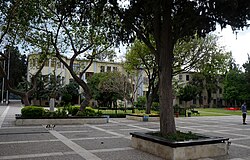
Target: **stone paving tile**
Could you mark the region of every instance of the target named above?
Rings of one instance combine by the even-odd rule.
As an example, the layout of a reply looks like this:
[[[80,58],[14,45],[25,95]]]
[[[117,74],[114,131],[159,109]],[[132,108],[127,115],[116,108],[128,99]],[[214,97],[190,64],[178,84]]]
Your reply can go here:
[[[250,130],[249,131],[250,128],[247,129],[247,128],[239,130],[234,130],[230,131],[230,133],[241,134],[242,135],[249,136]],[[246,129],[248,130],[245,130]]]
[[[123,124],[115,124],[109,123],[109,125],[102,125],[98,126],[99,128],[111,130],[118,129],[127,129],[132,128]]]
[[[61,125],[56,126],[55,131],[65,136],[78,145],[104,160],[160,160],[160,158],[156,156],[131,148],[131,142],[128,138],[130,132],[138,131],[140,132],[145,131],[147,132],[153,129],[159,129],[159,122],[141,122],[129,120],[122,118],[118,118],[112,119],[111,117],[110,123],[97,125],[77,125],[65,126],[67,125],[59,126]],[[20,108],[16,107],[16,110],[11,106],[0,130],[0,155],[0,159],[4,156],[16,156],[20,155],[23,156],[28,155],[21,160],[58,160],[76,160],[84,159],[72,150],[58,139],[48,133],[48,132],[43,126],[27,127],[15,127],[13,124],[13,116]],[[250,137],[250,125],[243,126],[241,123],[241,116],[206,117],[199,116],[195,117],[186,117],[176,118],[177,129],[183,131],[192,131],[198,133],[202,133],[206,135],[210,135],[224,137],[229,137],[233,139],[232,144],[229,149],[229,155],[212,158],[208,158],[205,160],[249,160],[250,158],[249,146],[250,142],[249,135]],[[20,143],[15,143],[15,141],[19,141],[22,140],[29,140],[29,141]],[[6,107],[0,108],[0,114],[3,112]],[[53,155],[53,153],[61,153],[65,155]],[[53,139],[53,142],[45,141],[47,139]],[[29,142],[32,140],[38,140],[38,142]],[[47,156],[43,154],[51,155],[53,156]],[[28,158],[31,156],[35,156],[36,157]],[[123,135],[126,137],[118,137]],[[7,128],[2,128],[6,126]]]
[[[86,131],[90,132],[94,130],[93,129],[88,127],[89,126],[79,125],[73,125],[75,126],[67,125],[56,125],[56,127],[54,129],[58,131]]]
[[[116,132],[120,134],[123,134],[125,136],[130,136],[130,133],[135,132],[149,132],[147,130],[137,129],[132,129],[128,130],[113,130]]]
[[[93,153],[102,159],[103,160],[162,160],[164,159],[160,158],[148,153],[133,149],[132,150],[120,151],[113,152],[109,152]]]
[[[234,146],[230,146],[229,150],[229,154],[225,156],[215,157],[212,158],[215,160],[228,160],[236,158],[243,157],[243,158],[245,157],[249,157],[250,155],[249,149],[247,149],[239,147]]]
[[[25,141],[42,140],[48,140],[57,139],[49,133],[45,133],[33,134],[35,133],[31,134],[29,133],[27,134],[24,133],[20,134],[0,134],[0,143],[2,142],[6,142],[21,141]]]
[[[0,132],[0,136],[2,134],[14,134],[29,133],[38,133],[45,132],[49,133],[48,132],[45,128],[41,126],[42,127],[35,126],[37,127],[23,127],[7,128],[1,128]]]
[[[231,143],[233,143],[243,145],[249,146],[250,148],[250,139],[247,139],[243,140],[236,140]]]
[[[76,154],[71,154],[73,155],[69,155],[55,156],[49,156],[37,157],[27,158],[23,158],[11,159],[14,160],[86,160],[80,156]]]
[[[61,142],[55,141],[57,142],[33,142],[29,143],[5,144],[0,144],[0,156],[18,155],[31,154],[45,153],[58,152],[65,152],[72,151],[71,149],[66,146]]]
[[[74,142],[87,150],[105,149],[119,148],[130,147],[131,145],[131,141],[125,138],[117,138],[103,139],[99,138],[101,139],[82,140],[72,141]]]
[[[114,135],[112,135],[104,132],[98,131],[95,131],[91,132],[77,132],[79,133],[75,132],[77,133],[72,132],[70,133],[71,132],[67,133],[61,133],[61,134],[69,139],[79,138],[83,138],[96,137],[106,137],[110,136],[110,137]]]
[[[219,137],[230,138],[230,139],[234,138],[238,138],[241,136],[235,135],[231,135],[230,133],[222,132],[224,133],[210,132],[204,132],[206,133],[201,133],[209,136]],[[244,137],[243,135],[242,137]]]

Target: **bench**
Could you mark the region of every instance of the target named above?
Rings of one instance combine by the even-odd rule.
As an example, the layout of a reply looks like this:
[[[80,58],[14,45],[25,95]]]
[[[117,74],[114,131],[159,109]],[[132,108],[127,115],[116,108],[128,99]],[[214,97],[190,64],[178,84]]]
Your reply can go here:
[[[191,113],[196,115],[200,115],[200,113],[196,110],[191,110]]]

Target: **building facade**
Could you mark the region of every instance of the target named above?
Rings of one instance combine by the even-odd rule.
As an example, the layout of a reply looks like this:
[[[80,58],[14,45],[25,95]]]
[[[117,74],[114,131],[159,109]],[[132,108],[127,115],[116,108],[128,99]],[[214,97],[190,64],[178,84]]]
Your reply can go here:
[[[198,96],[192,100],[187,102],[187,103],[183,101],[176,95],[174,97],[174,105],[176,105],[188,107],[205,107],[203,108],[212,107],[221,107],[226,105],[224,100],[223,99],[223,84],[218,82],[220,81],[218,79],[216,86],[218,86],[212,93],[210,102],[208,102],[208,94],[206,89],[203,89],[200,95],[196,95]],[[196,72],[183,72],[173,77],[174,81],[176,81],[178,85],[183,87],[187,84],[192,81],[192,78],[195,73]],[[206,81],[202,81],[203,85],[205,86]]]
[[[178,105],[184,107],[191,107],[189,106],[198,107],[211,107],[224,106],[225,104],[222,94],[223,92],[222,88],[222,84],[218,84],[218,89],[212,93],[211,97],[211,101],[212,102],[208,103],[208,95],[205,89],[202,91],[201,95],[192,100],[187,102],[181,101],[179,97],[175,95],[173,97],[173,104]],[[41,72],[42,77],[45,82],[50,80],[50,75],[52,74],[56,75],[57,79],[59,79],[62,86],[69,84],[70,80],[72,77],[69,71],[65,67],[58,59],[54,57],[50,57],[43,68]],[[94,61],[91,65],[83,75],[82,78],[86,83],[89,76],[90,77],[96,73],[117,71],[122,73],[126,75],[127,74],[121,63],[115,62],[98,61]],[[137,97],[146,95],[147,88],[148,84],[148,80],[146,75],[142,68],[137,71],[136,76],[130,77],[130,80],[134,87],[133,87],[136,91],[135,95],[134,100],[137,101]],[[27,80],[30,81],[32,76],[36,73],[39,67],[39,54],[30,54],[28,57],[28,69]],[[173,78],[178,85],[183,86],[187,84],[192,80],[192,76],[195,72],[184,72],[177,75]],[[89,61],[85,60],[77,59],[73,65],[73,68],[76,73],[84,69],[88,65]],[[69,64],[70,60],[65,57],[64,56],[64,60]]]
[[[55,75],[62,86],[69,84],[69,83],[72,78],[71,74],[70,73],[64,65],[55,57],[50,57],[45,63],[45,65],[41,71],[42,79],[44,82],[48,82],[50,80],[50,76]],[[126,75],[127,74],[121,63],[108,61],[94,61],[91,65],[83,75],[81,78],[87,83],[87,79],[96,73],[117,71],[122,73]],[[28,66],[27,79],[30,83],[32,75],[36,74],[36,73],[39,68],[39,54],[31,54],[29,55],[28,56]],[[143,70],[139,70],[138,73],[138,77],[133,77],[134,80],[140,81],[138,88],[136,90],[136,95],[135,100],[139,96],[143,96],[143,94],[145,94],[146,85],[145,84],[145,79]],[[89,61],[87,60],[82,59],[78,59],[74,61],[73,68],[75,72],[75,73],[79,73],[81,71],[88,65]],[[70,63],[70,59],[64,57],[64,59],[68,64]],[[80,92],[82,92],[82,89],[80,89]]]

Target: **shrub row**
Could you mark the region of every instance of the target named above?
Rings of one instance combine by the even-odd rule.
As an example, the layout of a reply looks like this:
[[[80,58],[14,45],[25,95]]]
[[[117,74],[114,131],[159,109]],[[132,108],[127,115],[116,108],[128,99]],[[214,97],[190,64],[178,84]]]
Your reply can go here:
[[[51,112],[49,110],[42,108],[44,107],[31,106],[27,106],[21,109],[22,118],[58,118],[72,116],[83,117],[90,116],[101,116],[102,114],[102,112],[100,111],[96,112],[95,110],[90,107],[85,107],[87,108],[83,111],[79,111],[80,107],[78,106],[67,106],[60,108],[57,109],[57,111]]]

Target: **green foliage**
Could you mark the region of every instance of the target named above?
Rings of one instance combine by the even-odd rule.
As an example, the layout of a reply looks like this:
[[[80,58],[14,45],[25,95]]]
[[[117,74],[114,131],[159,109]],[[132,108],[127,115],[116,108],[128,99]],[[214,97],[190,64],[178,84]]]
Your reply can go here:
[[[64,93],[62,96],[62,101],[66,103],[66,104],[70,103],[72,99],[72,95],[68,93]]]
[[[99,73],[95,74],[89,79],[88,80],[88,84],[92,92],[94,99],[98,101],[98,105],[102,107],[107,107],[107,106],[111,107],[111,103],[116,103],[117,100],[123,100],[123,99],[128,97],[130,92],[131,92],[131,86],[128,80],[125,76],[118,72],[108,72],[104,73]]]
[[[101,116],[102,114],[102,112],[100,111],[96,111],[92,108],[90,107],[86,107],[85,110],[81,111],[78,111],[76,115],[79,116]]]
[[[159,102],[153,102],[152,105],[152,110],[159,111],[159,106],[160,108]]]
[[[64,86],[61,91],[62,99],[62,100],[65,104],[72,103],[73,103],[73,98],[78,98],[79,94],[79,86],[75,81],[71,80],[70,83]]]
[[[247,99],[243,99],[246,89],[246,84],[247,82],[243,73],[235,66],[237,68],[233,68],[227,73],[225,78],[223,82],[224,83],[224,87],[223,98],[227,100],[238,100],[238,101],[242,100],[246,100]]]
[[[63,107],[57,108],[57,110],[53,112],[51,112],[48,110],[43,109],[45,108],[33,106],[29,106],[22,108],[21,112],[23,118],[63,118],[68,117],[69,114],[71,114],[71,116],[101,116],[103,112],[99,111],[95,111],[93,108],[89,107],[85,107],[87,108],[83,111],[79,111],[80,107],[81,106],[72,106],[68,105]]]
[[[45,112],[44,108],[40,107],[32,106],[27,106],[21,109],[21,111],[22,117],[27,118],[42,118]]]
[[[140,96],[137,98],[137,102],[134,103],[136,107],[137,108],[141,109],[145,108],[146,102],[146,97],[144,96]]]
[[[138,40],[136,40],[131,47],[130,47],[128,52],[126,53],[125,58],[126,60],[124,64],[124,68],[129,72],[133,72],[139,69],[143,69],[148,71],[147,72],[153,71],[153,68],[157,66],[154,54],[150,51],[148,47],[142,42]]]
[[[180,89],[179,94],[180,99],[184,101],[189,101],[194,99],[198,93],[197,91],[198,91],[196,86],[188,84],[186,85],[182,88]]]
[[[10,46],[7,46],[5,47],[7,55],[10,54],[10,68],[11,68],[9,72],[9,83],[11,87],[16,88],[20,82],[23,82],[23,78],[26,77],[27,68],[27,64],[26,55],[21,55],[21,54],[18,49],[18,48]],[[7,68],[7,61],[6,64],[5,68]]]
[[[80,106],[69,106],[67,107],[68,113],[68,114],[72,114],[70,115],[75,116],[80,109]]]
[[[244,100],[249,100],[250,98],[250,55],[248,55],[248,61],[247,59],[246,63],[243,64],[243,66],[245,70],[246,84],[246,91],[245,89],[246,92],[245,93]]]

